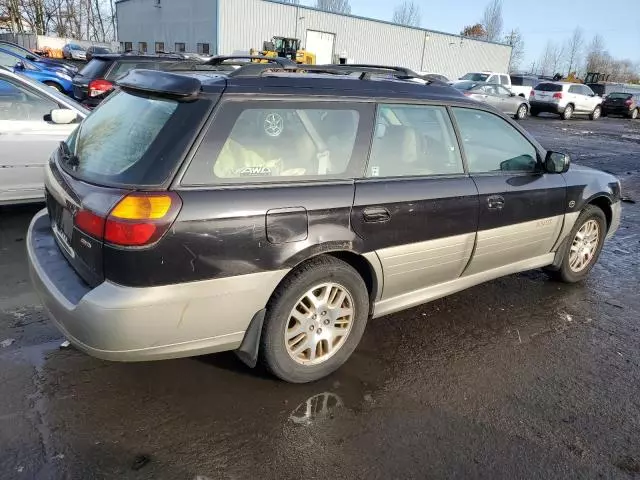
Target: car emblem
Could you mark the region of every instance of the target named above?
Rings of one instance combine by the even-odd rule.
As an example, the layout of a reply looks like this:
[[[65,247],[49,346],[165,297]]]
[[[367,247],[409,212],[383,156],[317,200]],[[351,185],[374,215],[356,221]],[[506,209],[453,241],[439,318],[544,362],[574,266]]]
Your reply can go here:
[[[569,207],[572,208],[575,206],[576,202],[572,200],[572,201],[569,202]]]
[[[283,131],[284,127],[284,119],[280,114],[271,112],[265,117],[264,124],[264,130],[266,134],[272,137],[277,137],[281,135]]]

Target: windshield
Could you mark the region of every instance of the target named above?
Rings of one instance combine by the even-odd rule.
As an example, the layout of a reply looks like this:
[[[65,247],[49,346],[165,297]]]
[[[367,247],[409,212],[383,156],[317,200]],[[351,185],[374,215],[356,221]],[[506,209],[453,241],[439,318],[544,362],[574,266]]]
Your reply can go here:
[[[489,74],[481,73],[468,73],[459,79],[462,80],[469,80],[478,82],[482,82],[486,81],[489,77],[490,76]]]
[[[628,99],[632,97],[632,95],[627,93],[612,93],[608,95],[608,98],[613,99]]]
[[[176,131],[185,132],[197,131],[193,123],[200,123],[210,103],[204,99],[194,102],[180,102],[170,99],[138,95],[119,90],[92,112],[68,139],[69,150],[74,153],[62,166],[68,173],[82,180],[97,184],[118,186],[129,185],[161,185],[177,165],[176,157],[181,158],[181,153],[172,155],[172,152],[184,152],[186,143],[191,143],[192,137],[188,134],[176,135]]]
[[[464,91],[470,90],[479,85],[479,83],[474,81],[461,81],[453,84],[454,87],[459,90]]]
[[[39,56],[27,49],[23,47],[16,45],[4,43],[0,42],[0,49],[6,50],[10,52],[26,58],[27,55],[36,59],[39,59]]]

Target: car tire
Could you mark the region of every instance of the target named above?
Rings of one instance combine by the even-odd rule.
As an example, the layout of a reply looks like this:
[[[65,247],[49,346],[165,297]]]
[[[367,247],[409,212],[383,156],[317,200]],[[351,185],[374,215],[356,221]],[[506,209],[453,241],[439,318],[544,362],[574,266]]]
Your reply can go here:
[[[573,228],[568,236],[564,256],[559,268],[552,270],[547,269],[547,271],[553,278],[566,283],[576,283],[585,279],[597,261],[601,252],[607,232],[607,221],[604,213],[599,207],[592,205],[587,205],[582,211],[578,217]],[[593,250],[589,249],[589,258],[585,263],[581,263],[579,257],[576,264],[576,258],[581,256],[584,251],[585,257],[581,258],[585,261],[587,248],[580,238],[579,233],[582,232],[582,238],[592,239]],[[594,242],[593,237],[584,232],[591,232],[590,228],[597,228],[597,238]],[[585,248],[582,252],[579,248]]]
[[[596,120],[600,118],[601,117],[602,109],[600,105],[597,105],[589,116],[590,120]]]
[[[64,93],[64,90],[61,85],[57,84],[56,82],[50,81],[45,81],[44,84],[50,87],[54,88],[59,91],[59,92]]]
[[[527,105],[523,102],[518,108],[516,113],[514,117],[517,120],[522,120],[526,118],[527,117],[528,109]]]
[[[574,112],[574,108],[572,104],[568,104],[565,108],[564,111],[561,116],[563,120],[570,120],[572,117]]]
[[[629,114],[629,118],[634,120],[637,119],[640,114],[639,110],[640,109],[636,108]]]
[[[529,112],[531,116],[537,117],[540,113],[539,111],[534,108],[531,108]]]
[[[365,329],[370,310],[369,295],[364,281],[357,271],[347,263],[334,257],[322,255],[314,258],[292,271],[275,291],[268,303],[261,337],[260,352],[261,361],[271,373],[283,380],[293,383],[303,383],[315,381],[328,375],[340,367],[351,355],[359,343]],[[347,329],[343,336],[339,336],[337,324],[341,326],[340,331]],[[315,296],[327,297],[327,303]],[[341,301],[342,303],[331,305],[332,301]],[[338,316],[349,311],[352,313]]]

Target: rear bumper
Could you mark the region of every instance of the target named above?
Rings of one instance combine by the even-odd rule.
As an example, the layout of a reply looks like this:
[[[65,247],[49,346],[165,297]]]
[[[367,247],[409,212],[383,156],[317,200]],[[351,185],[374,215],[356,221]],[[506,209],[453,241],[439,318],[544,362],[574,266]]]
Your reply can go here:
[[[560,114],[564,113],[565,107],[558,104],[559,103],[547,102],[543,102],[532,100],[529,101],[531,109],[534,109],[540,112],[547,113],[553,113]]]
[[[626,106],[609,106],[603,103],[602,108],[603,112],[607,114],[629,115],[633,110]]]
[[[240,346],[253,315],[265,306],[270,295],[287,272],[283,270],[219,279],[156,287],[140,288],[125,287],[106,281],[93,289],[87,286],[74,271],[60,251],[52,234],[47,213],[44,209],[34,217],[28,230],[27,245],[32,282],[52,321],[71,343],[92,356],[112,361],[136,361],[155,360],[198,355],[236,349]]]

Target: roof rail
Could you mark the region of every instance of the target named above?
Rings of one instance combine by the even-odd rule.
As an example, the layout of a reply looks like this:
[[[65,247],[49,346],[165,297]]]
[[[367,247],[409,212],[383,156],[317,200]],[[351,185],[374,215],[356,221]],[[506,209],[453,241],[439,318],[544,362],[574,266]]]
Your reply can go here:
[[[230,60],[245,60],[245,62],[235,62],[239,65],[244,65],[250,63],[257,63],[249,61],[258,60],[263,64],[263,62],[279,64],[279,66],[284,67],[296,66],[296,64],[290,59],[282,57],[271,57],[260,55],[230,55],[226,56],[222,55],[217,55],[203,62],[210,65],[219,65]]]
[[[233,72],[230,76],[245,77],[263,76],[265,74],[283,72],[298,72],[321,73],[340,75],[349,75],[355,73],[360,73],[359,77],[362,81],[370,79],[372,75],[388,75],[394,78],[406,80],[413,79],[418,79],[423,81],[427,84],[432,83],[432,79],[428,79],[412,70],[404,67],[385,66],[362,64],[333,64],[317,65],[295,64],[292,62],[288,65],[275,67],[272,65],[261,63],[253,63],[245,65]]]

